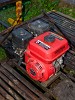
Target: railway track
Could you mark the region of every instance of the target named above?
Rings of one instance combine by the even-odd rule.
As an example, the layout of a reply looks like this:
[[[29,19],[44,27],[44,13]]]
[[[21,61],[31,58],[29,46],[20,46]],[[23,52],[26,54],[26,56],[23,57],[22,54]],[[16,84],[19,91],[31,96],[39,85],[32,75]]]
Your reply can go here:
[[[0,97],[3,100],[7,99],[8,100],[25,100],[25,99],[28,100],[75,100],[75,76],[73,75],[71,75],[65,72],[62,72],[62,70],[55,75],[55,76],[51,78],[47,81],[42,83],[40,82],[35,81],[30,78],[26,72],[26,71],[24,66],[19,66],[16,60],[17,59],[11,59],[11,56],[7,61],[0,63],[0,86],[1,84],[0,91]],[[63,33],[68,39],[72,44],[74,44],[74,37],[75,27],[74,29],[75,24],[75,20],[73,19],[71,19],[62,14],[55,12],[49,12],[48,15],[54,19],[57,25],[59,25],[59,26]],[[70,68],[70,72],[72,70],[74,71],[75,69],[74,64],[75,66],[74,60],[75,62],[75,50],[74,48],[70,48],[73,50],[71,50],[66,54],[64,62],[67,69]],[[29,21],[25,22],[20,25],[19,25],[15,28],[21,27],[29,31],[29,24],[33,21],[37,19],[41,19],[47,21],[48,23],[48,20],[42,15],[36,18]],[[8,48],[7,49],[3,43],[3,47],[8,51],[11,51],[7,53],[9,53],[10,56],[12,52],[12,56],[13,55],[12,50],[10,50],[10,47]],[[70,39],[71,34],[73,38],[73,39]],[[1,34],[5,34],[5,30],[4,33]],[[6,42],[5,40],[4,44]]]

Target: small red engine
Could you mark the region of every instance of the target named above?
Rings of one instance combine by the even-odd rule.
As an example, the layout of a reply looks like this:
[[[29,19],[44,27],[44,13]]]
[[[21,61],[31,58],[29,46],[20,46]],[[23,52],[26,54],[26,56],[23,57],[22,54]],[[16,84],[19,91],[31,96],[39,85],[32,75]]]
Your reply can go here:
[[[65,53],[69,48],[69,46],[67,40],[58,35],[51,32],[46,32],[44,33],[39,36],[38,36],[30,41],[26,51],[25,52],[25,56],[26,68],[27,72],[32,79],[37,80],[43,82],[45,81],[57,72],[57,70],[60,65],[61,63],[62,65],[63,56]]]

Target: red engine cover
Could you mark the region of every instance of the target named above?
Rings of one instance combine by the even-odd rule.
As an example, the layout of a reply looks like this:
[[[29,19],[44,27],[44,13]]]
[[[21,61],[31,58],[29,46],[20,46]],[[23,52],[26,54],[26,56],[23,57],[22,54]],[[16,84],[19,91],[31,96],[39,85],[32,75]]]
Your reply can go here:
[[[25,53],[25,59],[26,65],[26,69],[31,78],[35,79],[33,80],[43,81],[41,82],[45,81],[54,74],[55,74],[55,68],[52,63],[52,62],[58,58],[63,54],[69,49],[69,46],[67,40],[63,38],[58,35],[55,34],[51,32],[46,32],[37,37],[31,40]]]

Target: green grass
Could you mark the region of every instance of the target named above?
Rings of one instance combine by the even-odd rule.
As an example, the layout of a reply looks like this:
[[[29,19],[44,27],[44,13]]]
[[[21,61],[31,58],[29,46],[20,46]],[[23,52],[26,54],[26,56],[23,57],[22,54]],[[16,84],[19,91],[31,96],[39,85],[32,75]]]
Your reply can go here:
[[[25,15],[24,20],[28,20],[36,16],[37,16],[42,13],[42,10],[45,10],[47,12],[53,10],[55,10],[61,12],[74,18],[75,18],[75,7],[68,6],[67,8],[67,6],[61,7],[63,6],[59,6],[60,0],[31,0],[31,4],[27,4],[26,6],[26,10],[27,10],[29,6],[30,8],[30,9],[26,16]],[[4,9],[0,11],[0,20],[1,20],[7,23],[8,24],[7,20],[8,20],[9,17],[15,19],[16,19],[15,8],[15,6],[11,7],[6,8],[8,9]],[[5,58],[6,56],[3,50],[3,49],[0,48],[0,60],[4,58],[3,57]],[[0,25],[0,31],[4,30],[4,27]]]
[[[5,52],[5,50],[0,47],[0,61],[4,60],[8,57],[7,56]]]
[[[15,6],[5,9],[1,10],[0,13],[0,20],[5,21],[3,22],[7,22],[8,18],[11,17],[9,18],[14,18],[15,19],[16,18],[15,13]]]
[[[64,8],[58,8],[58,11],[70,16],[74,18],[75,18],[75,8],[67,7],[69,8],[66,7],[62,7]]]
[[[0,32],[5,29],[4,26],[0,25]]]
[[[45,10],[47,12],[53,10],[55,10],[61,12],[74,18],[75,18],[75,7],[70,6],[66,7],[68,6],[61,7],[63,6],[59,6],[60,0],[34,0],[36,1],[32,3],[32,6],[30,10],[25,18],[25,20],[28,20],[42,13],[42,10]]]
[[[28,20],[36,16],[37,16],[42,13],[42,10],[45,10],[46,12],[56,9],[59,3],[59,0],[54,0],[54,2],[51,1],[53,0],[34,0],[36,1],[32,3],[32,6],[30,10],[27,15],[26,17],[25,15],[25,20]]]

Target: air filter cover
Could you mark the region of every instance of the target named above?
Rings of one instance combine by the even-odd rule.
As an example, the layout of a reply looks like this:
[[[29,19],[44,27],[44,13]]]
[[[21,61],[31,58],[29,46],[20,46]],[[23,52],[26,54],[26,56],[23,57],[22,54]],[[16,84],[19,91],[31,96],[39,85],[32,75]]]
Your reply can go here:
[[[31,33],[30,33],[24,29],[22,28],[17,28],[19,29],[15,29],[12,33],[12,43],[14,48],[18,48],[25,49],[27,45],[27,43],[28,43],[31,38],[32,40],[32,36],[33,37]]]
[[[50,27],[49,29],[49,24],[46,22],[40,19],[36,20],[29,24],[29,27],[32,33],[33,32],[35,36],[35,34],[39,35],[44,32],[47,31],[49,31]]]

